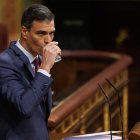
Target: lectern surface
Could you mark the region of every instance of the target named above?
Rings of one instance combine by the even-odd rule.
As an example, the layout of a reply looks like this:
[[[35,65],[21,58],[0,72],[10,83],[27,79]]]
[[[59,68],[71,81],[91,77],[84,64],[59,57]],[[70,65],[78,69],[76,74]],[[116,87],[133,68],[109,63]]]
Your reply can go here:
[[[110,138],[111,140],[110,131],[106,131],[108,132],[102,132],[89,134],[81,135],[66,137],[61,140],[110,140]],[[123,138],[120,136],[112,135],[112,140],[120,140]],[[113,131],[112,134],[116,134],[122,132],[120,131]]]

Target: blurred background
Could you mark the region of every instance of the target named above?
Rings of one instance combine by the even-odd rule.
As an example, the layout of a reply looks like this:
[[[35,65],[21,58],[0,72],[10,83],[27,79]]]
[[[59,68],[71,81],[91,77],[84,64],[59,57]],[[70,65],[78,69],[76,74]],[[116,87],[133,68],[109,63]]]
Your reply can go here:
[[[22,12],[24,8],[32,3],[40,3],[48,6],[52,10],[56,17],[56,31],[55,40],[59,41],[62,50],[92,50],[111,51],[119,53],[124,53],[130,55],[133,59],[133,63],[130,67],[129,72],[129,80],[130,78],[129,87],[129,116],[128,120],[129,130],[131,129],[134,124],[140,120],[140,113],[139,109],[140,99],[140,90],[139,86],[140,82],[140,19],[140,0],[135,1],[131,0],[119,1],[112,0],[108,1],[104,0],[103,1],[89,0],[0,0],[0,23],[5,25],[0,31],[0,35],[6,31],[8,31],[6,35],[8,39],[7,42],[14,40],[20,37],[20,20]],[[0,46],[7,46],[7,44],[3,44]]]

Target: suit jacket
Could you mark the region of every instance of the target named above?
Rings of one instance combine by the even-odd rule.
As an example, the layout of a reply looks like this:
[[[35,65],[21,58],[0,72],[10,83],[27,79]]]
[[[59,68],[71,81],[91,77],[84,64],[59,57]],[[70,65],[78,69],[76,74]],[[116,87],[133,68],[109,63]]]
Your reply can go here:
[[[32,67],[28,59],[24,54],[15,44],[15,42],[12,42],[7,50],[0,54],[0,140],[48,140],[49,138],[48,134],[47,121],[50,113],[52,101],[51,94],[51,90],[50,90],[52,82],[52,78],[46,76],[41,73],[38,72],[35,77]]]

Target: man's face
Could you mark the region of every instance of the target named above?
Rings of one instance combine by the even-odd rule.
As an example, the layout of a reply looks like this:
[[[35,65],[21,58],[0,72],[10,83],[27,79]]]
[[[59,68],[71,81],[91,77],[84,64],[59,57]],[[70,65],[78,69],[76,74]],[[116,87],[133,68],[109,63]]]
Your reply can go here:
[[[44,46],[52,41],[54,37],[55,27],[54,20],[50,21],[46,20],[48,21],[34,21],[32,24],[30,31],[28,30],[27,29],[27,28],[23,26],[22,29],[22,38],[23,38],[25,42],[23,46],[26,50],[30,52],[33,56],[36,56],[38,54],[42,55],[43,48]]]

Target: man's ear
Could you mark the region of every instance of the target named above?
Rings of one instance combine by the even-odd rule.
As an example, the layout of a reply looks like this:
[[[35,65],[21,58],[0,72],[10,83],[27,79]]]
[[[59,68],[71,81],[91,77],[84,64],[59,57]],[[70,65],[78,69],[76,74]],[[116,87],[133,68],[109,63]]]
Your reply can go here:
[[[27,38],[28,33],[28,29],[24,26],[21,26],[21,30],[22,38],[27,39],[28,37]]]

